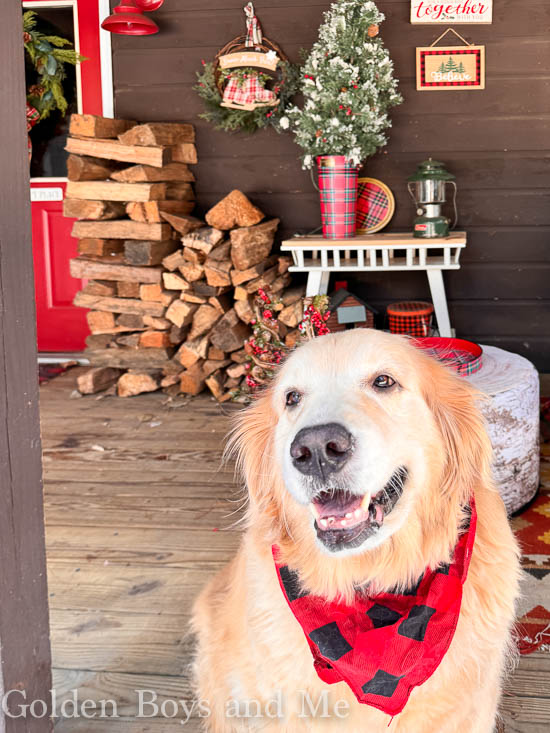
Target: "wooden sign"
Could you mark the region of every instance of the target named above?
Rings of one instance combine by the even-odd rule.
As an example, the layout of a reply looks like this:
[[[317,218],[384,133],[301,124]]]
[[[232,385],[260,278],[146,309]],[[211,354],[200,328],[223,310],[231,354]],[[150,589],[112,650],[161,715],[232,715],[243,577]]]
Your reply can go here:
[[[434,90],[480,90],[485,88],[485,46],[476,46],[470,45],[465,47],[457,46],[442,46],[416,47],[416,58],[417,90],[421,91]]]
[[[266,53],[247,51],[243,51],[222,55],[219,59],[219,68],[224,69],[242,67],[264,68],[273,71],[275,71],[280,60],[278,56],[273,50]]]
[[[493,0],[453,0],[449,2],[433,2],[429,0],[411,0],[411,24],[436,24],[440,23],[465,24],[492,24],[492,10]]]

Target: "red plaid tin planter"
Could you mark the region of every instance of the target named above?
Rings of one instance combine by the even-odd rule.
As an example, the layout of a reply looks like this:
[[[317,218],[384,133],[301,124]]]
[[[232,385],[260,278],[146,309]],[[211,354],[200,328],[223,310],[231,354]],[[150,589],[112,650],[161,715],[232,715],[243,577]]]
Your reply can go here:
[[[424,338],[422,337],[415,340],[415,344],[451,368],[461,376],[468,376],[473,374],[480,370],[483,364],[483,352],[482,347],[478,344],[467,340],[448,337],[432,337]]]
[[[434,309],[431,303],[416,301],[389,304],[387,308],[387,312],[389,319],[389,327],[391,332],[397,334],[406,334],[419,337],[431,336],[432,320]]]
[[[356,209],[358,168],[350,165],[346,162],[345,156],[317,156],[318,170],[318,183],[319,187],[323,237],[330,239],[345,238],[350,238],[355,235],[356,223]]]

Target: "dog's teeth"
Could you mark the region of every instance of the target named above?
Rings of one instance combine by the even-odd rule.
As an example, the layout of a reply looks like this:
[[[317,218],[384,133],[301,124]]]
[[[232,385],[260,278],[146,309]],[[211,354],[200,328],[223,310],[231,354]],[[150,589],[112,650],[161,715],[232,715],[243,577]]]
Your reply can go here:
[[[330,517],[329,516],[327,520],[329,525],[332,525],[335,521],[335,517],[333,516]]]
[[[370,497],[367,493],[367,495],[365,495],[362,501],[360,506],[363,511],[367,512],[369,507],[370,501]]]
[[[347,525],[347,521],[346,519],[342,519],[340,522],[341,526],[345,526]]]
[[[328,521],[325,519],[321,519],[320,522],[321,526],[325,528],[329,527],[328,526]]]
[[[356,518],[360,518],[363,514],[363,510],[361,509],[356,509],[354,513],[354,514]]]
[[[353,517],[353,513],[351,512],[349,512],[345,514],[345,518],[348,519],[354,518]]]

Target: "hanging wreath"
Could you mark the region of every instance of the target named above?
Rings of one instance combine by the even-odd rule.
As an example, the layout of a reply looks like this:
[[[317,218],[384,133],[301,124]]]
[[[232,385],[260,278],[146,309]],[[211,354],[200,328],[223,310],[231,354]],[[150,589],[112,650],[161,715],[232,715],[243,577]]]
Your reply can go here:
[[[244,8],[247,21],[247,34],[234,39],[221,49],[212,63],[203,62],[203,71],[197,74],[198,82],[195,88],[205,104],[206,111],[199,116],[214,124],[216,128],[229,132],[241,130],[250,133],[270,125],[279,131],[289,128],[289,119],[284,115],[293,95],[299,90],[299,68],[288,60],[279,46],[263,36],[259,22],[254,13],[253,5],[250,1]]]
[[[71,45],[70,41],[59,36],[46,35],[36,30],[37,21],[35,12],[29,10],[23,14],[23,38],[25,51],[37,74],[37,81],[27,89],[27,103],[39,113],[39,121],[48,117],[51,112],[57,109],[63,114],[67,112],[68,103],[64,95],[63,81],[66,77],[65,64],[75,65],[85,59],[73,49],[64,48]]]

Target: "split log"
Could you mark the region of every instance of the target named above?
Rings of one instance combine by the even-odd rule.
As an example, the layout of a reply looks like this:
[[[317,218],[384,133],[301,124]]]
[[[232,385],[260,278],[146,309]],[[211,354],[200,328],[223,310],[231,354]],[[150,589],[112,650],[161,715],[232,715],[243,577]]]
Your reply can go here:
[[[224,239],[225,233],[222,231],[213,227],[202,226],[202,227],[183,237],[181,241],[184,246],[189,246],[196,249],[201,249],[198,243],[210,245],[210,248],[207,252],[203,249],[207,254]]]
[[[115,318],[112,312],[91,311],[86,314],[86,318],[90,331],[94,334],[110,332],[116,327]]]
[[[70,259],[70,272],[73,277],[83,279],[93,279],[112,280],[141,283],[148,283],[152,284],[161,282],[161,269],[157,267],[144,267],[103,263],[96,262],[82,257]]]
[[[125,132],[118,135],[118,139],[125,145],[147,146],[153,146],[174,145],[180,143],[194,143],[195,139],[195,131],[193,125],[182,123],[147,123],[134,126]]]
[[[166,388],[171,387],[177,384],[178,386],[178,394],[179,392],[179,387],[180,377],[182,372],[181,368],[179,371],[172,374],[167,375],[161,379],[160,384],[161,388]]]
[[[111,239],[85,238],[78,241],[78,254],[83,255],[104,257],[122,252],[124,243],[123,240]]]
[[[303,303],[301,299],[298,299],[291,304],[285,307],[279,314],[278,320],[282,323],[290,328],[296,328],[303,319]]]
[[[179,270],[187,282],[193,282],[202,278],[205,273],[205,268],[199,264],[187,263],[178,267]]]
[[[192,143],[179,143],[171,147],[171,151],[172,161],[187,164],[196,164],[198,161],[196,146]]]
[[[163,284],[166,289],[171,290],[187,290],[191,287],[187,281],[182,277],[176,273],[164,272],[162,276],[163,278]]]
[[[131,372],[127,372],[120,377],[117,384],[117,393],[119,397],[128,397],[138,395],[143,393],[156,391],[159,387],[158,381],[154,377],[147,373]]]
[[[132,281],[121,281],[117,283],[117,296],[124,298],[140,298],[140,283]]]
[[[73,302],[75,306],[114,313],[124,313],[142,315],[164,316],[165,308],[161,303],[153,303],[127,298],[116,298],[93,296],[81,293],[77,293],[74,298]]]
[[[247,299],[235,301],[234,307],[236,312],[238,316],[244,323],[248,324],[251,320],[255,318],[255,315],[249,299],[248,297]]]
[[[125,211],[131,220],[136,221],[154,223],[158,223],[162,221],[162,212],[179,216],[184,215],[189,215],[193,210],[195,205],[194,201],[167,200],[165,201],[129,202],[126,206]]]
[[[124,241],[124,257],[126,262],[131,265],[138,266],[152,266],[161,264],[164,258],[175,250],[178,246],[177,240],[169,239],[162,241],[138,240],[130,240]]]
[[[248,370],[247,371],[247,366],[245,363],[239,364],[235,363],[226,369],[226,373],[229,378],[240,378],[246,374]]]
[[[140,202],[165,199],[167,192],[167,183],[121,183],[114,181],[68,181],[66,188],[66,198],[131,202]]]
[[[143,319],[144,324],[158,331],[166,331],[171,329],[172,324],[169,320],[164,317],[156,317],[145,315]]]
[[[136,121],[127,120],[103,117],[90,114],[79,114],[73,113],[70,118],[69,129],[69,134],[79,136],[95,138],[115,138],[138,124]]]
[[[224,385],[224,389],[231,390],[235,389],[239,386],[241,382],[241,378],[227,378]],[[219,401],[222,402],[232,398],[232,394],[230,390],[229,392],[225,393]]]
[[[204,296],[210,297],[214,296],[218,296],[228,291],[230,289],[227,287],[218,287],[212,286],[203,281],[197,281],[193,283],[193,291],[198,294]]]
[[[115,339],[115,343],[119,346],[136,349],[139,347],[140,333],[132,333],[120,336]]]
[[[113,296],[116,292],[116,283],[114,282],[103,280],[90,280],[82,290],[82,292],[89,295],[106,296]]]
[[[186,182],[167,182],[165,185],[167,186],[166,193],[166,199],[170,199],[184,201],[195,201],[195,195],[191,184]]]
[[[210,332],[210,340],[213,345],[226,352],[231,352],[236,350],[242,348],[244,340],[249,336],[249,329],[238,317],[234,309],[231,309],[221,318]]]
[[[209,376],[205,381],[205,383],[215,398],[219,401],[222,399],[224,391],[224,381],[221,372],[217,372]]]
[[[180,327],[175,325],[171,325],[169,332],[169,340],[171,345],[178,346],[186,339],[188,327],[184,325]]]
[[[180,389],[184,394],[197,395],[202,391],[205,385],[205,379],[201,367],[201,363],[200,361],[194,364],[183,372],[180,377]]]
[[[231,276],[232,284],[236,286],[248,281],[256,278],[262,275],[265,270],[269,268],[277,262],[277,256],[274,255],[267,258],[253,266],[244,270],[238,270],[236,269],[231,271]]]
[[[189,247],[185,246],[182,251],[182,256],[185,261],[190,262],[194,264],[203,264],[207,256],[202,252],[198,250],[193,249]]]
[[[208,285],[218,287],[222,287],[231,285],[231,279],[230,275],[231,265],[231,261],[223,262],[217,262],[207,259],[203,269]]]
[[[178,216],[164,212],[161,215],[163,219],[169,223],[176,231],[183,235],[185,235],[194,230],[203,226],[202,221],[194,217],[182,215]]]
[[[147,331],[140,334],[139,341],[139,348],[156,348],[169,347],[171,344],[169,334],[165,331]]]
[[[287,290],[281,297],[282,304],[285,306],[291,305],[305,296],[306,289],[305,286],[297,286]]]
[[[209,332],[216,322],[220,319],[221,315],[217,309],[210,305],[201,305],[194,314],[191,327],[189,334],[189,339],[194,340],[208,332]]]
[[[141,165],[132,166],[115,172],[111,175],[111,179],[121,182],[133,183],[138,182],[162,182],[175,181],[190,182],[194,181],[194,176],[187,166],[181,162],[173,162],[160,168],[151,166]]]
[[[225,314],[233,305],[229,296],[227,295],[222,295],[218,296],[213,296],[208,299],[208,303],[218,310],[221,315]]]
[[[168,224],[135,222],[128,220],[114,220],[105,222],[79,221],[75,222],[72,229],[72,236],[79,238],[125,239],[146,240],[152,240],[159,241],[173,239],[172,230]]]
[[[158,284],[144,284],[140,286],[139,291],[139,296],[141,300],[147,301],[158,302],[162,302],[163,290],[162,285],[157,283]]]
[[[184,301],[201,305],[208,303],[208,298],[197,294],[192,291],[182,291],[180,298]]]
[[[197,305],[192,304],[179,300],[175,300],[168,308],[165,314],[165,317],[174,324],[179,327],[190,325],[194,314],[198,307]]]
[[[124,204],[116,202],[73,199],[69,198],[65,198],[63,202],[63,216],[70,218],[75,218],[81,220],[107,220],[116,219],[124,216],[125,212]]]
[[[234,230],[230,232],[231,244],[231,257],[234,267],[239,270],[245,270],[259,263],[268,257],[272,249],[275,233],[279,223],[279,219],[273,219],[253,227],[246,227]]]
[[[163,267],[171,272],[175,271],[177,269],[186,262],[182,254],[181,249],[163,258],[162,263]]]
[[[147,326],[152,324],[147,323],[145,319],[150,317],[148,316],[143,316],[135,314],[121,314],[117,316],[116,321],[117,325],[137,330],[143,329]]]
[[[116,383],[121,374],[121,370],[108,367],[97,367],[89,370],[77,377],[77,389],[82,394],[94,394],[104,390]]]
[[[236,287],[234,291],[234,296],[235,300],[246,300],[248,296],[256,293],[259,288],[265,288],[272,285],[277,276],[277,267],[275,266],[264,272],[262,276]]]
[[[171,162],[171,149],[167,147],[160,147],[156,146],[146,147],[126,145],[116,140],[69,137],[66,142],[65,150],[70,153],[130,163],[150,165],[156,167],[161,167]]]
[[[114,164],[101,159],[87,156],[79,156],[71,154],[67,159],[67,176],[70,181],[78,181],[105,180],[114,175]]]
[[[225,352],[213,346],[210,346],[207,353],[207,359],[210,360],[222,361],[225,360],[226,356]]]
[[[279,256],[278,259],[278,269],[280,274],[283,274],[287,272],[289,268],[293,263],[292,258],[287,256]]]
[[[237,351],[232,352],[230,356],[232,361],[236,362],[237,363],[245,363],[248,357],[247,353],[246,352],[244,348]]]
[[[243,193],[237,190],[233,190],[212,208],[207,213],[205,217],[206,221],[210,226],[223,230],[229,230],[235,227],[249,227],[259,223],[265,217],[260,209],[253,205]]]
[[[181,345],[174,358],[179,363],[186,368],[188,368],[195,364],[200,360],[205,360],[208,350],[209,337],[207,335],[193,341],[189,340]]]
[[[90,349],[106,349],[111,343],[112,339],[112,335],[108,334],[89,334],[85,339],[86,346]]]
[[[109,348],[105,349],[93,349],[84,351],[84,355],[90,362],[90,364],[100,366],[109,366],[126,369],[141,369],[148,370],[161,369],[171,360],[173,353],[173,349],[162,348],[158,349],[138,349]]]
[[[202,368],[204,376],[207,377],[217,371],[226,367],[232,363],[229,359],[221,360],[212,360],[208,359],[203,363]]]
[[[290,284],[292,278],[289,272],[282,274],[278,277],[271,283],[270,288],[271,292],[276,295]]]

